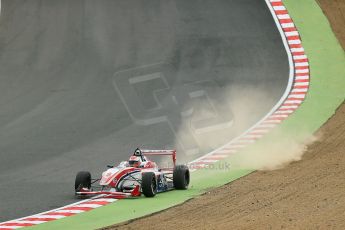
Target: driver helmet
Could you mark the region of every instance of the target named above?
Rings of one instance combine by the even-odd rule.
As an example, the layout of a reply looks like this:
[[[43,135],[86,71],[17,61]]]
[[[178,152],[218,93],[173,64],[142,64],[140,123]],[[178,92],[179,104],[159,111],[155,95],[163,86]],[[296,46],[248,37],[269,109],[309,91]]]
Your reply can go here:
[[[137,156],[142,156],[142,152],[138,147],[134,152],[134,154],[132,155]]]
[[[139,167],[141,163],[141,158],[137,156],[131,156],[128,162],[130,167]]]

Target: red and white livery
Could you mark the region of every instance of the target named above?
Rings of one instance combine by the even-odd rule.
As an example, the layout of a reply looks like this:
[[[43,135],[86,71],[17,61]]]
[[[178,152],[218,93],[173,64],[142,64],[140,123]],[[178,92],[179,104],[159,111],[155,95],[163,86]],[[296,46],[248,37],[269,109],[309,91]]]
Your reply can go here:
[[[92,180],[90,172],[86,171],[77,172],[75,183],[75,194],[79,197],[84,198],[95,195],[102,195],[119,199],[123,198],[138,197],[143,194],[147,197],[152,197],[156,195],[156,193],[168,191],[174,189],[187,189],[190,181],[190,175],[188,167],[185,165],[176,165],[176,150],[141,150],[138,147],[128,161],[122,161],[118,166],[108,166],[109,169],[103,172],[101,178]],[[173,167],[169,168],[159,168],[155,162],[148,159],[147,156],[171,156]],[[95,182],[99,182],[98,186]]]

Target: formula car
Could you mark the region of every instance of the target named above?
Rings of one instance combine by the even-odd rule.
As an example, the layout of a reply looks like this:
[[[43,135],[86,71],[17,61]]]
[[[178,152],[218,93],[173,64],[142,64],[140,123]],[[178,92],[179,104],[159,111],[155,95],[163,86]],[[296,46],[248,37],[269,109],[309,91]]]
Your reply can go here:
[[[169,191],[173,189],[187,189],[190,181],[190,173],[188,167],[185,165],[176,165],[176,150],[141,150],[138,147],[128,161],[123,161],[117,166],[108,165],[108,169],[102,173],[102,177],[98,179],[92,179],[90,172],[84,171],[78,172],[75,179],[75,195],[79,198],[85,198],[96,195],[110,197],[118,199],[138,197],[142,194],[147,197],[154,197],[157,193]],[[173,164],[173,168],[159,168],[156,163],[148,159],[147,156],[171,156]],[[95,184],[99,181],[99,185]]]

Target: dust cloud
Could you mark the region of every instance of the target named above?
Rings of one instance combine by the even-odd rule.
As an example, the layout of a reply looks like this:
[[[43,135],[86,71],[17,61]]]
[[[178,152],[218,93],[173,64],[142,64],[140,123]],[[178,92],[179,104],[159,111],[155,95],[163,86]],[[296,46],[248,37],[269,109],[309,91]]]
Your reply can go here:
[[[244,151],[239,153],[235,167],[237,168],[241,168],[259,170],[265,171],[281,169],[293,162],[301,160],[303,155],[306,151],[308,147],[307,146],[316,141],[320,138],[320,136],[312,135],[303,135],[307,138],[302,141],[298,140],[293,137],[288,138],[286,134],[278,134],[277,135],[275,131],[275,136],[273,140],[267,139],[260,143],[254,147],[250,147],[249,150]]]
[[[272,93],[265,90],[261,86],[251,87],[239,85],[224,87],[221,93],[217,92],[216,96],[222,100],[212,101],[213,94],[208,94],[209,98],[204,98],[197,102],[187,103],[185,108],[192,108],[192,114],[191,118],[182,122],[176,134],[176,138],[175,147],[182,144],[190,148],[194,148],[190,155],[187,151],[186,158],[181,160],[187,162],[195,159],[209,152],[226,144],[231,140],[240,135],[259,121],[272,109],[280,98],[271,98]],[[262,141],[254,146],[250,146],[237,154],[233,166],[237,168],[260,170],[272,170],[284,167],[291,162],[300,160],[308,145],[318,139],[316,136],[305,134],[297,136],[307,137],[301,142],[295,137],[279,131],[274,127],[274,140],[270,141],[268,140]],[[205,132],[201,132],[195,125],[206,124],[204,128]],[[192,134],[192,138],[185,138],[188,133]],[[194,151],[196,147],[199,151]]]

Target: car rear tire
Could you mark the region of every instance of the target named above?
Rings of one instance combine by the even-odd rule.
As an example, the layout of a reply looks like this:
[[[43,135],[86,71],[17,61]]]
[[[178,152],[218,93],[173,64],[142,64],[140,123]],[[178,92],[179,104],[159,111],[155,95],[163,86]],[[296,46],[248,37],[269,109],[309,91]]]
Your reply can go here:
[[[81,171],[77,173],[75,180],[75,192],[79,192],[82,188],[85,188],[90,189],[91,187],[91,176],[90,172],[85,171]]]
[[[188,188],[190,180],[190,173],[188,167],[185,165],[176,165],[173,172],[173,184],[175,189],[184,190]]]
[[[151,172],[147,172],[142,174],[142,193],[147,197],[153,197],[156,195],[157,191],[157,183],[155,173]]]

